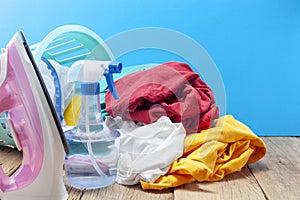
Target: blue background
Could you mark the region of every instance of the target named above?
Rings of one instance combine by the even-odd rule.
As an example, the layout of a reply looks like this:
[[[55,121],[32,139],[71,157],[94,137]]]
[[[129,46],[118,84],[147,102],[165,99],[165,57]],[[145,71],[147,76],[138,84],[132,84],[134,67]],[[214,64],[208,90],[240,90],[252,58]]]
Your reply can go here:
[[[16,31],[23,29],[30,44],[38,43],[52,30],[62,25],[73,24],[82,25],[94,31],[104,40],[114,35],[127,30],[145,27],[161,27],[178,31],[196,40],[209,54],[217,66],[223,79],[227,97],[227,112],[246,124],[258,135],[300,135],[299,117],[300,105],[300,85],[298,81],[300,69],[300,1],[296,0],[229,0],[225,1],[219,0],[204,1],[198,0],[183,1],[179,0],[167,1],[156,0],[148,1],[133,0],[129,1],[114,0],[106,1],[73,1],[69,0],[61,1],[56,0],[50,1],[26,0],[1,1],[0,47],[4,47]],[[146,50],[140,52],[136,52],[123,56],[124,64],[129,65],[169,61],[177,58],[165,52]]]

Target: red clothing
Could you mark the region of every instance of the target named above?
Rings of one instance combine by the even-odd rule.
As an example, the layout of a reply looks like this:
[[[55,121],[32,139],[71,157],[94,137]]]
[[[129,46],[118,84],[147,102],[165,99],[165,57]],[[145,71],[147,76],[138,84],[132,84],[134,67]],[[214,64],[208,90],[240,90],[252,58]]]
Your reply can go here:
[[[116,81],[115,85],[120,98],[115,101],[110,92],[106,94],[105,99],[107,112],[113,117],[121,116],[123,120],[130,120],[142,122],[148,124],[154,122],[160,117],[164,115],[169,117],[174,122],[182,122],[187,132],[187,133],[198,132],[204,129],[210,128],[213,120],[219,117],[219,111],[215,103],[213,92],[187,64],[178,62],[168,62],[150,69],[130,74]]]

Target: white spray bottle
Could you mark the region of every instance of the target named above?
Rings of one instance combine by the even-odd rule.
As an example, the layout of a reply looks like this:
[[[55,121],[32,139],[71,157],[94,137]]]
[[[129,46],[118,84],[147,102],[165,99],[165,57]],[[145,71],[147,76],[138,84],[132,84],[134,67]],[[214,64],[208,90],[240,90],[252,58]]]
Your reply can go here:
[[[68,82],[78,82],[80,85],[80,94],[82,95],[82,99],[79,119],[77,125],[71,130],[64,133],[66,137],[70,151],[65,160],[66,180],[73,186],[79,188],[98,188],[105,187],[114,183],[117,175],[117,166],[119,154],[119,149],[117,139],[119,135],[115,132],[111,131],[103,122],[100,103],[100,85],[99,80],[101,80],[105,77],[110,91],[117,100],[118,96],[113,83],[112,73],[120,73],[122,69],[122,63],[106,61],[82,60],[74,63],[70,68],[68,74]]]

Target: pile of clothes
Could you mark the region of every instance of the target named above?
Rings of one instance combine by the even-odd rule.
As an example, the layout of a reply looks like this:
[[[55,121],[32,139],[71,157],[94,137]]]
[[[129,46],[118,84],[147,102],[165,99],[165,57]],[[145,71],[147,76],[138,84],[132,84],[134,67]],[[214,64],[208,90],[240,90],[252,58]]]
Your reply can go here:
[[[150,189],[160,190],[196,181],[215,181],[220,180],[226,175],[240,170],[245,166],[261,159],[266,153],[265,143],[244,124],[235,119],[232,115],[219,116],[219,110],[215,100],[213,91],[187,64],[180,62],[169,62],[164,64],[144,65],[124,68],[122,74],[116,77],[115,86],[120,98],[115,100],[110,92],[105,87],[101,92],[101,106],[106,125],[113,130],[120,131],[120,152],[117,182],[126,185],[133,185],[140,183],[145,190]],[[66,82],[66,74],[68,69],[51,60],[47,65],[52,65],[59,75],[61,92],[58,96],[55,87],[51,85],[54,80],[45,63],[41,63],[41,70],[52,100],[59,108],[58,115],[63,116],[64,124],[74,126],[79,117],[80,99],[71,92],[75,84]],[[15,146],[6,125],[6,121],[1,121],[0,134],[0,145]]]
[[[187,64],[179,62],[168,62],[151,68],[126,75],[115,82],[116,88],[120,97],[117,101],[108,90],[105,96],[106,111],[109,115],[104,122],[112,129],[116,129],[121,133],[120,140],[121,147],[117,182],[121,184],[130,185],[141,183],[143,189],[154,189],[159,190],[177,186],[194,181],[215,181],[220,180],[226,175],[240,170],[248,164],[258,161],[266,154],[266,147],[263,141],[258,137],[245,125],[237,120],[231,115],[219,116],[219,111],[215,101],[213,92],[210,88]]]

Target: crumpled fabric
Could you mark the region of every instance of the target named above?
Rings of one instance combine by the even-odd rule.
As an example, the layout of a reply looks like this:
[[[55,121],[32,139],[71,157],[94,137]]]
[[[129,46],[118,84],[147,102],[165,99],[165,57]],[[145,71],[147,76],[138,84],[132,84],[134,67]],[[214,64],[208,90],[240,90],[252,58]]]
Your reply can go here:
[[[106,118],[105,122],[108,127],[113,130],[118,130],[120,133],[120,155],[118,163],[118,175],[116,181],[121,184],[126,185],[132,185],[136,184],[141,180],[148,182],[152,182],[167,172],[171,164],[182,155],[184,146],[185,130],[181,123],[172,123],[168,117],[163,116],[154,123],[147,125],[140,123],[135,123],[132,121],[124,121],[119,117],[114,118],[108,117]]]
[[[123,120],[128,120],[137,121],[149,124],[155,122],[160,116],[168,116],[172,122],[182,122],[188,134],[197,132],[211,127],[212,123],[219,115],[219,111],[215,103],[213,92],[187,64],[179,62],[168,62],[150,69],[130,74],[116,81],[115,86],[120,98],[115,101],[109,91],[105,96],[106,110],[112,117],[121,116]]]
[[[174,161],[174,162],[167,173],[151,183],[140,181],[143,189],[146,190],[151,189],[160,190],[172,187],[176,187],[186,183],[197,181],[199,182],[206,181],[218,181],[228,174],[239,171],[246,165],[257,161],[264,157],[266,153],[266,148],[265,143],[250,130],[246,125],[234,119],[234,117],[230,115],[226,115],[217,120],[215,127],[203,131],[199,134],[191,134],[186,137],[184,143],[184,152],[183,156]]]

